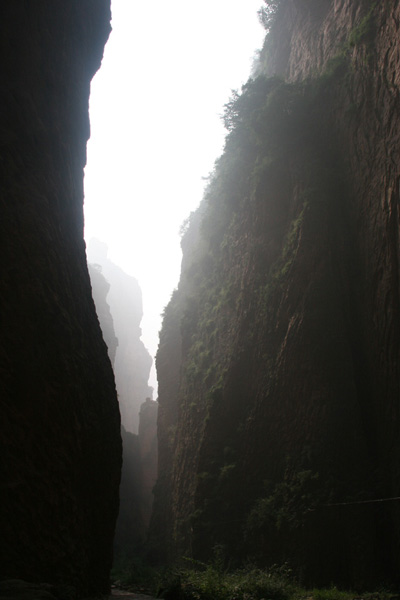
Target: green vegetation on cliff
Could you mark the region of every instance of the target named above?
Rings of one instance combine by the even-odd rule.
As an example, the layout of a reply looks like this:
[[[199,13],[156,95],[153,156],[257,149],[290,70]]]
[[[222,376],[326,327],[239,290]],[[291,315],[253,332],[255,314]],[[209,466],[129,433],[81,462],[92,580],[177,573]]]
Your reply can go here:
[[[257,76],[230,97],[223,118],[228,131],[223,155],[217,161],[200,209],[191,217],[182,237],[183,259],[180,284],[166,311],[166,318],[157,359],[160,377],[160,438],[171,432],[162,454],[161,475],[156,495],[153,539],[162,536],[168,561],[186,555],[207,562],[215,546],[222,546],[234,569],[251,557],[259,567],[289,562],[303,581],[363,586],[394,577],[400,556],[393,550],[398,538],[397,519],[386,506],[375,506],[374,499],[397,495],[398,468],[387,451],[386,429],[397,449],[396,422],[381,411],[382,387],[392,402],[396,402],[398,364],[388,349],[400,347],[388,334],[387,323],[398,323],[398,299],[387,282],[392,282],[398,248],[386,201],[397,216],[397,176],[390,164],[386,135],[396,157],[400,149],[390,121],[399,117],[392,90],[396,59],[378,58],[369,52],[372,46],[392,48],[389,41],[373,42],[384,30],[384,7],[379,14],[382,26],[377,27],[378,8],[360,0],[353,12],[344,4],[336,17],[329,2],[290,2],[279,4],[270,38],[280,51],[268,49],[288,78]],[[389,111],[379,113],[382,93]],[[383,297],[378,295],[372,282],[380,282]],[[383,301],[386,293],[391,299],[390,312]]]
[[[327,218],[336,221],[344,198],[337,195],[343,186],[342,168],[331,142],[327,145],[319,108],[327,89],[318,82],[289,84],[275,78],[261,76],[243,86],[241,94],[235,92],[226,106],[224,121],[228,131],[224,153],[217,162],[198,215],[193,215],[184,233],[182,244],[186,250],[180,286],[167,309],[181,315],[179,325],[183,346],[177,420],[171,429],[170,450],[173,454],[172,478],[183,472],[189,458],[187,451],[181,452],[184,432],[181,425],[184,421],[199,449],[197,472],[193,473],[191,487],[193,496],[175,527],[173,539],[180,552],[187,552],[190,544],[201,558],[207,558],[209,549],[220,542],[226,545],[238,560],[265,550],[257,535],[248,535],[261,501],[257,499],[263,488],[250,482],[253,490],[241,485],[246,474],[244,450],[254,407],[252,396],[261,393],[264,398],[272,397],[278,378],[279,347],[282,342],[282,333],[276,331],[280,298],[285,295],[299,261],[299,248],[305,237],[313,235]],[[261,467],[259,478],[271,480],[275,493],[282,488],[285,467],[276,463],[272,471]],[[309,462],[291,450],[296,472],[308,472]],[[252,391],[252,371],[262,376],[261,389]],[[160,344],[159,361],[165,349]],[[327,492],[320,491],[319,496],[327,496]]]

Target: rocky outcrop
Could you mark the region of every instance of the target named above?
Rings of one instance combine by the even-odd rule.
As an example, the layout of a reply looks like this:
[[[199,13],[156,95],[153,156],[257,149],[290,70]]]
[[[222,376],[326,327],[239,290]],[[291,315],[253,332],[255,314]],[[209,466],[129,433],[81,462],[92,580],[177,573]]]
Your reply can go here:
[[[89,273],[91,282],[93,299],[95,303],[96,311],[98,317],[104,340],[107,346],[108,352],[112,365],[114,365],[115,357],[118,344],[118,340],[116,336],[112,317],[109,304],[107,302],[107,296],[110,289],[110,285],[105,278],[101,271],[101,267],[98,265],[94,265],[88,264]]]
[[[118,341],[118,347],[115,354],[114,369],[122,422],[127,432],[138,433],[139,413],[140,407],[145,397],[152,396],[152,388],[149,387],[148,382],[152,362],[152,358],[140,338],[142,333],[140,325],[143,315],[141,290],[136,279],[126,273],[108,258],[108,249],[106,244],[95,239],[91,239],[88,245],[88,258],[95,268],[96,263],[110,286],[107,299],[111,312]]]
[[[99,66],[110,29],[110,5],[106,0],[79,0],[31,3],[14,0],[2,4],[0,26],[2,98],[0,123],[1,255],[0,313],[2,319],[0,348],[1,360],[0,390],[2,431],[1,446],[0,577],[72,586],[78,596],[107,592],[112,555],[112,542],[117,511],[121,458],[120,420],[112,370],[95,312],[86,262],[83,235],[83,169],[86,158],[85,148],[89,134],[88,103],[90,80]]]
[[[400,496],[398,395],[399,391],[399,168],[399,2],[289,0],[280,2],[260,60],[259,75],[226,105],[225,121],[229,131],[223,156],[219,160],[204,199],[183,240],[184,256],[180,284],[166,310],[157,359],[159,386],[159,472],[152,525],[155,548],[165,547],[169,560],[183,554],[202,559],[210,557],[213,546],[222,546],[234,564],[250,556],[263,565],[288,561],[306,582],[366,586],[396,580],[400,561],[399,503],[390,499]]]

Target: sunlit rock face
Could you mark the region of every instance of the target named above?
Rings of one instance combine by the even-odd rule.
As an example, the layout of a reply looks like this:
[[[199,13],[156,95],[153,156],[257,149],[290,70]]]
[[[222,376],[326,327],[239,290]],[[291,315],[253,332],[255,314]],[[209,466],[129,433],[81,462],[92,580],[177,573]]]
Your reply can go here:
[[[233,565],[250,557],[261,565],[291,563],[299,577],[310,583],[366,586],[397,580],[400,569],[400,522],[397,502],[363,503],[400,496],[399,375],[400,314],[399,281],[399,90],[400,56],[398,51],[400,3],[349,1],[322,2],[291,0],[279,4],[273,28],[260,57],[259,80],[249,83],[238,98],[233,98],[225,116],[230,133],[203,202],[184,237],[181,281],[166,310],[157,359],[159,386],[159,472],[152,523],[153,557],[162,559],[191,554],[203,560],[211,557],[215,546],[220,544]]]
[[[114,528],[118,509],[118,490],[121,460],[120,420],[113,374],[94,308],[86,262],[83,235],[83,172],[86,143],[89,134],[88,103],[90,80],[99,66],[110,29],[110,5],[106,0],[71,0],[67,2],[27,2],[14,0],[2,3],[0,25],[2,95],[0,117],[1,257],[0,308],[1,320],[1,444],[0,577],[69,586],[80,597],[108,592]]]
[[[142,333],[140,325],[143,316],[142,293],[137,280],[122,269],[108,258],[108,249],[106,244],[96,239],[91,239],[87,250],[89,262],[93,263],[93,268],[99,270],[110,286],[107,296],[107,302],[110,306],[115,332],[118,342],[115,354],[114,369],[122,422],[126,431],[137,434],[138,428],[140,407],[145,398],[152,395],[152,388],[149,387],[148,382],[152,361],[151,356],[140,338]],[[107,327],[105,326],[105,336]]]

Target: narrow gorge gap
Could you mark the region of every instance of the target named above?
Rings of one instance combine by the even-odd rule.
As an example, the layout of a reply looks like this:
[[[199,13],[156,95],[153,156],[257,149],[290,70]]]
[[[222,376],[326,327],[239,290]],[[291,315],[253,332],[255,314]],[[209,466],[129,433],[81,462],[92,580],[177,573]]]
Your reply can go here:
[[[1,276],[0,281],[0,475],[0,600],[79,600],[110,596],[110,577],[171,600],[398,600],[400,561],[400,342],[399,249],[400,0],[265,0],[258,14],[267,34],[248,82],[231,82],[216,106],[206,99],[237,60],[235,52],[243,39],[244,19],[234,21],[244,2],[227,1],[220,20],[214,5],[177,3],[155,8],[128,3],[134,14],[124,17],[122,0],[114,0],[115,35],[128,62],[118,59],[98,98],[105,103],[96,116],[96,79],[93,84],[92,140],[106,140],[105,146],[89,145],[89,155],[101,157],[95,168],[90,157],[86,175],[86,234],[93,258],[88,273],[83,227],[83,176],[89,132],[88,100],[91,80],[100,67],[111,19],[109,0],[3,1],[0,25],[2,84],[0,123]],[[168,281],[167,222],[178,198],[184,198],[186,220],[181,228],[182,264],[178,287],[171,293]],[[152,320],[148,298],[161,304],[163,285],[168,290],[157,355],[158,401],[152,400],[148,376],[153,349],[147,351],[145,320]],[[200,197],[208,171],[198,151],[215,143],[209,110],[217,123],[221,111],[228,134],[197,210],[187,209],[187,198],[198,198],[188,184],[195,180]],[[115,390],[115,375],[124,369],[136,352],[141,372]],[[133,410],[130,395],[136,385],[149,399]],[[141,322],[140,285],[143,290],[145,321]],[[155,452],[157,403],[158,467]],[[122,307],[112,315],[112,302]]]
[[[127,0],[112,0],[112,32],[106,45],[102,65],[91,84],[90,107],[91,136],[87,148],[87,165],[85,171],[85,236],[92,289],[97,313],[114,372],[121,415],[124,453],[120,510],[115,541],[115,554],[119,556],[138,548],[146,538],[157,472],[157,387],[155,359],[163,312],[178,281],[181,263],[180,238],[190,215],[198,206],[215,160],[222,150],[225,133],[221,115],[233,88],[239,88],[247,79],[255,63],[257,50],[261,45],[264,34],[257,15],[261,0],[234,5],[228,0],[215,4],[210,0],[199,7],[181,0],[160,11],[145,3],[134,5]]]

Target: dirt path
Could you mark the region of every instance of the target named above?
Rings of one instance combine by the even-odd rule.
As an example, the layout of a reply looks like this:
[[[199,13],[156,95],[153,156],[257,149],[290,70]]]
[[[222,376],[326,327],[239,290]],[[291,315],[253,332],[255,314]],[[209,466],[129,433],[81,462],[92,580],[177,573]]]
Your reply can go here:
[[[152,597],[148,595],[133,592],[115,588],[112,591],[112,593],[108,600],[157,600]]]

